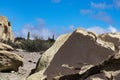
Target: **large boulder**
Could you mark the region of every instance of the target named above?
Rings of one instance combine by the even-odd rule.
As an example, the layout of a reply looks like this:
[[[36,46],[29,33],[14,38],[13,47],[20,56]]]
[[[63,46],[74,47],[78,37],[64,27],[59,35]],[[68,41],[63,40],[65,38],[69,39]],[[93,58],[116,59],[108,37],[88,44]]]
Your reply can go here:
[[[88,32],[82,29],[78,29],[74,31],[74,32],[70,34],[66,34],[59,37],[51,48],[48,49],[42,56],[38,62],[36,69],[35,68],[34,72],[37,72],[26,79],[29,80],[42,80],[46,78],[48,80],[52,80],[55,76],[60,75],[66,75],[70,74],[77,73],[79,72],[79,69],[77,68],[80,68],[85,65],[92,64],[90,65],[95,65],[104,60],[114,53],[114,45],[112,43],[108,43],[100,40],[97,40],[97,35],[92,32]],[[70,70],[74,68],[78,69],[78,70]]]
[[[23,59],[19,56],[16,54],[12,52],[4,51],[0,51],[0,71],[13,71],[11,70],[16,71],[18,71],[19,66],[23,66]]]
[[[4,40],[5,41],[9,40],[14,41],[14,37],[12,31],[11,24],[7,19],[6,17],[2,16],[0,16],[0,40]]]

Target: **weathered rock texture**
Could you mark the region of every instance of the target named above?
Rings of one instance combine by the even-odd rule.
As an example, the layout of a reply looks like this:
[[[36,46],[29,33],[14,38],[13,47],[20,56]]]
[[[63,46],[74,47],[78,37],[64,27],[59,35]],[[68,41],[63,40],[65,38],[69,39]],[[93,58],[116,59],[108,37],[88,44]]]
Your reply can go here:
[[[23,64],[22,58],[11,51],[15,50],[10,46],[6,44],[2,43],[2,41],[12,41],[13,42],[14,41],[14,37],[12,31],[11,24],[7,19],[6,17],[2,16],[0,16],[0,71],[13,71],[11,70],[17,71],[20,65],[21,67]]]
[[[78,73],[75,74],[65,75],[61,77],[58,77],[60,78],[55,80],[84,80],[88,78],[88,77],[93,75],[98,74],[104,73],[105,75],[104,74],[105,78],[101,80],[119,80],[120,78],[120,76],[117,75],[120,75],[120,54],[114,54],[116,55],[111,55],[108,59],[101,63],[97,65],[95,65],[92,67],[88,69],[84,72],[82,74]],[[101,78],[96,79],[94,78],[93,78],[93,80],[97,80]]]
[[[1,50],[8,51],[13,51],[14,50],[11,46],[0,42],[0,52]]]
[[[18,71],[18,67],[20,66],[23,66],[23,59],[19,56],[14,53],[6,51],[0,51],[0,71],[13,71],[11,70],[16,71]]]
[[[118,32],[114,33],[108,33],[99,35],[98,38],[99,38],[104,41],[113,43],[115,47],[116,52],[119,52],[120,48],[120,33]]]
[[[2,16],[0,16],[0,40],[9,40],[14,41],[14,37],[12,31],[11,24],[7,19],[6,17]]]
[[[81,67],[87,65],[91,64],[92,65],[96,65],[100,62],[104,61],[108,56],[113,55],[114,51],[114,45],[112,45],[108,43],[104,42],[104,43],[99,40],[97,40],[97,36],[94,33],[90,32],[86,32],[86,31],[81,29],[77,29],[71,34],[67,34],[63,35],[58,38],[53,46],[44,53],[39,61],[37,66],[35,70],[36,73],[30,76],[27,80],[43,80],[45,77],[48,80],[53,80],[53,78],[59,75],[65,75],[74,74],[78,74]],[[75,80],[77,80],[76,78]]]
[[[12,52],[14,49],[10,46],[6,44],[0,42],[0,71],[13,71],[11,70],[16,71],[17,71],[20,65],[21,67],[23,64],[23,59],[18,55]]]

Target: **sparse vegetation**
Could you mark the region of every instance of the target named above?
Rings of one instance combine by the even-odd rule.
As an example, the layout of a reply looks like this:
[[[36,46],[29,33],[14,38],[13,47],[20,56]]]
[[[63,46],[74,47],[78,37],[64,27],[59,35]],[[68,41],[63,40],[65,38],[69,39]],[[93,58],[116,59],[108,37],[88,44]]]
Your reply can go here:
[[[54,39],[48,38],[48,40],[45,40],[36,36],[36,38],[35,36],[33,40],[29,39],[26,39],[21,37],[17,37],[15,38],[15,42],[11,42],[10,40],[7,41],[3,41],[3,42],[12,46],[13,48],[17,49],[17,48],[25,50],[31,52],[35,52],[44,51],[48,49],[48,48],[52,46],[55,41]]]
[[[24,39],[26,40],[22,40],[18,43],[15,44],[17,44],[16,47],[16,48],[20,48],[26,50],[26,51],[35,52],[44,51],[48,49],[50,47],[51,47],[55,40],[52,40],[52,41],[48,39],[49,40],[44,40],[40,38],[36,37],[35,36],[34,40],[26,39],[28,40]]]

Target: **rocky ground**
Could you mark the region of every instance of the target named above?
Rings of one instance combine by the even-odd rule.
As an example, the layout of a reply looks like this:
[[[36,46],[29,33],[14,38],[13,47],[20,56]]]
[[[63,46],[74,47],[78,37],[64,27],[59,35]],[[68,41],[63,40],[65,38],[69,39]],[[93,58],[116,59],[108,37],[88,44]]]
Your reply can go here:
[[[20,51],[22,52],[14,52],[24,58],[24,66],[19,68],[19,71],[17,72],[12,71],[10,72],[3,72],[5,73],[1,72],[0,73],[0,80],[21,80],[23,78],[27,77],[33,68],[35,68],[37,62],[41,55],[41,52],[24,52]]]

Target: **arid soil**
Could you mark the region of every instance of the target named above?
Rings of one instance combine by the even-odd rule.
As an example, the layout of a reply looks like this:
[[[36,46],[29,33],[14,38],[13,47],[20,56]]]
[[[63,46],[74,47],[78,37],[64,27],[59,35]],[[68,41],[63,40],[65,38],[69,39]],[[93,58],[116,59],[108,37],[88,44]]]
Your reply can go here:
[[[42,52],[14,52],[17,54],[21,56],[21,58],[22,56],[24,60],[24,64],[23,67],[19,67],[19,71],[17,72],[12,71],[10,72],[0,72],[0,80],[20,80],[28,76],[32,69],[35,68],[37,62],[40,57],[41,53]]]

